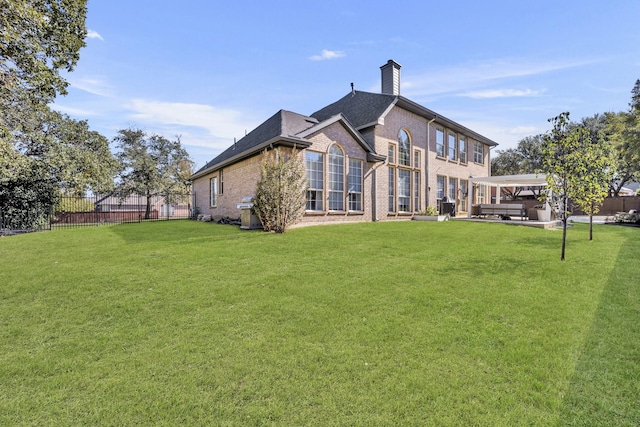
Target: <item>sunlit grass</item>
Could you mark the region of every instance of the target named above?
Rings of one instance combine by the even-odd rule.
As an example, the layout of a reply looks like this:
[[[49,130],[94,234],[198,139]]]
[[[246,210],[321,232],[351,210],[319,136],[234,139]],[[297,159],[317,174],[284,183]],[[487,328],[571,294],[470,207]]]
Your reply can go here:
[[[0,424],[7,425],[484,425],[604,425],[638,425],[640,418],[639,337],[640,299],[637,276],[640,230],[600,225],[589,243],[586,226],[576,225],[569,230],[566,262],[559,262],[560,232],[497,224],[405,222],[312,227],[292,230],[283,235],[241,231],[234,227],[184,221],[65,230],[0,239]]]

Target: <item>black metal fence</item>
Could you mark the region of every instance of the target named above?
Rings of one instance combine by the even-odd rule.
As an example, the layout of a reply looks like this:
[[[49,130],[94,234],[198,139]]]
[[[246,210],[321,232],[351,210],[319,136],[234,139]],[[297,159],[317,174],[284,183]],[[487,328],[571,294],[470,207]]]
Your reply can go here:
[[[0,234],[11,234],[49,229],[66,228],[133,222],[181,219],[194,218],[194,212],[192,206],[192,195],[188,193],[155,194],[150,196],[136,194],[122,195],[113,193],[105,195],[94,195],[86,197],[62,197],[57,204],[52,215],[40,216],[39,221],[34,221],[32,217],[38,213],[8,209],[0,210]]]
[[[52,228],[78,227],[92,225],[161,220],[186,219],[193,217],[192,203],[192,195],[187,193],[181,194],[171,193],[173,194],[157,194],[149,196],[136,194],[128,195],[111,194],[80,198],[66,197],[62,198],[56,211],[52,216],[50,223]]]

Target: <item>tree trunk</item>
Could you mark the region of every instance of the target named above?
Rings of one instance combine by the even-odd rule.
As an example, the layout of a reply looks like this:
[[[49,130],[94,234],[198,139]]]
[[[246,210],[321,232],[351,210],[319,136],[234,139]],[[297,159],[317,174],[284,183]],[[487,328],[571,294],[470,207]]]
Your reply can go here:
[[[146,206],[145,215],[145,219],[150,219],[151,205],[150,195],[151,194],[147,193],[146,198]]]
[[[563,222],[563,231],[562,242],[561,257],[561,261],[564,261],[565,259],[566,236],[567,230],[567,219],[566,215],[565,215],[562,222]]]
[[[593,239],[593,213],[590,213],[589,216],[589,240],[592,241]]]

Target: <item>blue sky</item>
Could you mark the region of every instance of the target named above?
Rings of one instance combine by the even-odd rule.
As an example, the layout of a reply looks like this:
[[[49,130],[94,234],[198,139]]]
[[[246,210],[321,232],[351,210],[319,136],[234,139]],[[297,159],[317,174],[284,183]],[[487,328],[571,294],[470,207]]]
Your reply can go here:
[[[90,34],[75,71],[66,75],[70,85],[68,96],[58,98],[53,107],[78,119],[87,119],[91,127],[111,140],[119,130],[133,126],[173,139],[177,134],[198,168],[280,109],[308,115],[347,94],[353,81],[357,90],[380,92],[380,67],[392,58],[402,65],[401,94],[500,143],[498,150],[515,146],[523,137],[549,131],[548,119],[569,110],[573,120],[603,112],[627,110],[634,82],[640,78],[640,2],[635,0],[501,1],[367,1],[331,0],[308,3],[296,1],[144,0],[89,0],[87,26]]]

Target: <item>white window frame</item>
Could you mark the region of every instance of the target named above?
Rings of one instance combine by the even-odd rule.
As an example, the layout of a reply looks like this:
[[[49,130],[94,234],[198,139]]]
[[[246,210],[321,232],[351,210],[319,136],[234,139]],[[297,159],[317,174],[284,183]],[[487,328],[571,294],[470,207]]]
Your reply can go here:
[[[363,211],[363,169],[364,161],[357,159],[349,159],[348,180],[348,210],[359,212]]]
[[[217,176],[210,178],[210,207],[217,207],[218,184],[218,176]]]
[[[345,211],[345,152],[339,145],[334,144],[329,147],[328,154],[328,171],[327,175],[328,193],[328,211]]]
[[[474,145],[474,162],[480,164],[484,164],[484,144],[477,142]]]
[[[398,164],[404,166],[411,166],[411,159],[412,147],[411,138],[409,132],[405,129],[401,129],[398,133]]]
[[[324,209],[324,154],[319,152],[307,151],[305,154],[305,166],[308,186],[306,198],[306,211],[315,212],[322,212]],[[312,159],[310,157],[310,155],[319,156]],[[313,205],[314,209],[309,209]],[[320,165],[318,167],[311,167]]]
[[[457,159],[457,138],[455,133],[450,131],[447,134],[447,153],[448,159],[452,161],[456,161]]]
[[[459,135],[458,140],[458,147],[459,145],[458,155],[461,163],[466,164],[467,162],[467,140],[465,136]]]
[[[443,128],[436,128],[436,156],[441,158],[445,158],[446,154],[446,150],[445,131]]]

